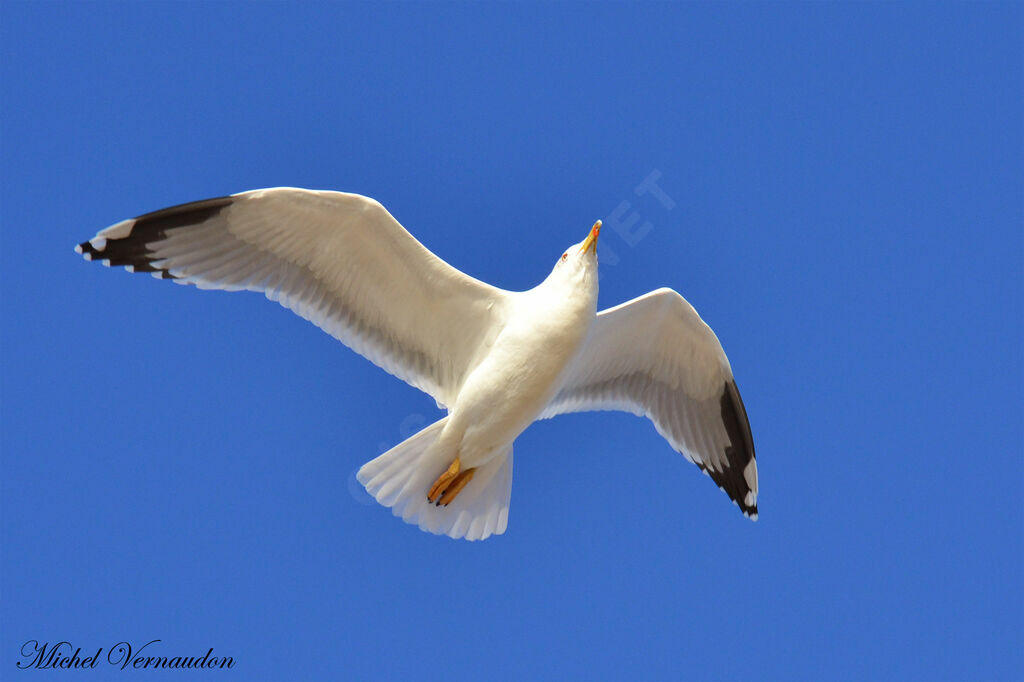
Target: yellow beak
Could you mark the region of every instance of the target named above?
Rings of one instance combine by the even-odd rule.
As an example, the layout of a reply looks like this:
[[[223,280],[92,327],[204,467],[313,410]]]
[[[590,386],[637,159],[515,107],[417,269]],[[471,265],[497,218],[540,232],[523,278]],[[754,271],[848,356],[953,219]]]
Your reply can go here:
[[[597,220],[590,232],[590,233],[581,246],[580,253],[586,253],[592,246],[596,254],[596,245],[602,224],[601,220]]]

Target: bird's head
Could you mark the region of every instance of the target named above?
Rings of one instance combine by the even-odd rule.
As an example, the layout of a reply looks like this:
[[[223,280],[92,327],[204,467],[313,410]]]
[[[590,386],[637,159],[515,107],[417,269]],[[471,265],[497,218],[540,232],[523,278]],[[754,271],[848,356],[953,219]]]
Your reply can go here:
[[[598,276],[597,242],[602,224],[599,219],[593,226],[586,238],[582,241],[569,247],[558,259],[548,279],[558,279],[573,282],[580,286],[596,287]]]

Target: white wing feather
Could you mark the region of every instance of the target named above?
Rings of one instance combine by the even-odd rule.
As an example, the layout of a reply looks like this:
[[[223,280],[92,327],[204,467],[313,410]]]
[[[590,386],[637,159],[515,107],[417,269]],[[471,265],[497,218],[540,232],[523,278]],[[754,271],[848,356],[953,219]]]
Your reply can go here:
[[[547,418],[563,413],[596,410],[620,410],[651,418],[658,432],[677,450],[711,476],[748,516],[757,517],[757,469],[748,421],[725,354],[714,332],[706,325],[688,302],[672,289],[660,289],[599,313],[581,350],[567,369],[563,385],[540,417]]]
[[[442,405],[451,405],[465,376],[475,366],[504,318],[507,293],[457,271],[425,248],[375,200],[356,194],[274,187],[170,208],[113,225],[77,249],[87,257],[210,289],[261,291],[310,321],[390,373],[433,396]]]

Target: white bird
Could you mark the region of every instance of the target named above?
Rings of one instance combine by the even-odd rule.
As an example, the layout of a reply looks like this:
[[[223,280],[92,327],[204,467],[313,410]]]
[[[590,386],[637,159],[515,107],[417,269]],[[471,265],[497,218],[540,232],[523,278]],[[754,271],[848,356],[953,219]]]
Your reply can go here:
[[[585,239],[560,254],[548,278],[529,291],[513,292],[492,287],[451,267],[420,244],[377,201],[357,194],[275,187],[185,204],[116,223],[75,248],[88,259],[207,289],[260,291],[302,316],[388,372],[431,395],[448,415],[361,467],[357,478],[375,499],[405,521],[431,532],[476,541],[506,531],[512,478],[512,442],[535,420],[586,410],[620,410],[649,417],[669,444],[712,478],[752,520],[757,518],[757,468],[749,423],[727,359],[715,334],[677,292],[663,288],[598,313],[597,241],[601,225],[599,220]]]

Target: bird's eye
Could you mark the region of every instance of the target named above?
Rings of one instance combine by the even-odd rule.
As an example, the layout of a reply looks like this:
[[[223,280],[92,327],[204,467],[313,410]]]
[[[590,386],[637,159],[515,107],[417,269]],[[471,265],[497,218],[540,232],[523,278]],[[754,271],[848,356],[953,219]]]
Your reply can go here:
[[[563,253],[561,257],[561,261],[565,261],[567,257],[567,252],[565,253]]]

